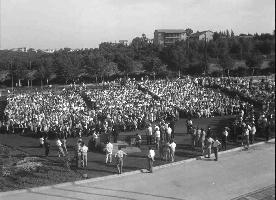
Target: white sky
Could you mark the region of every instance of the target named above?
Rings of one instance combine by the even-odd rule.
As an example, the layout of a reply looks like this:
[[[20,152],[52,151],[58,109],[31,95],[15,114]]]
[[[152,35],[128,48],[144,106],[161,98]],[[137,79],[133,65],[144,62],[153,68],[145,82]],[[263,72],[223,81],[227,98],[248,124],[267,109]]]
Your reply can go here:
[[[271,33],[275,28],[275,0],[0,0],[2,3],[0,12],[1,22],[1,37],[2,49],[15,47],[52,48],[61,48],[66,47],[75,48],[98,47],[98,44],[105,41],[117,41],[123,39],[130,40],[137,36],[141,36],[144,32],[149,38],[153,38],[154,29],[165,28],[185,29],[189,27],[196,31],[211,30],[216,31],[228,29],[233,29],[235,34],[244,33],[262,33],[267,32]]]

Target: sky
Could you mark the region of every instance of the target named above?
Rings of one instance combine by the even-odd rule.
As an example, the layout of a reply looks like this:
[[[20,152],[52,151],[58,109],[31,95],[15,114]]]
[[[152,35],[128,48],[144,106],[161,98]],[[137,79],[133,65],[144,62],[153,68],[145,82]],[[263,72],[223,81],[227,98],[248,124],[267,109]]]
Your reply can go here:
[[[44,49],[48,48],[57,49],[66,47],[73,48],[96,48],[102,42],[113,42],[125,39],[131,41],[132,39],[145,33],[148,38],[153,38],[154,29],[170,28],[171,29],[182,29],[191,28],[194,32],[208,30],[217,31],[229,29],[233,30],[235,34],[246,33],[272,33],[275,28],[275,0],[168,0],[0,0],[1,4],[0,9],[0,31],[1,49],[7,49],[21,47],[29,47],[40,49]]]

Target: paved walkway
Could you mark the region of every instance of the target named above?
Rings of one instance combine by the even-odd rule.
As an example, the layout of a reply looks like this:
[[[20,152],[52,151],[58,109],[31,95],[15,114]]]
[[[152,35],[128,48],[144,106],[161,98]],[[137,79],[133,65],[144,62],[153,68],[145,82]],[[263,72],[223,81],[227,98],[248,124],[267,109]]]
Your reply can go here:
[[[99,181],[95,181],[79,184],[71,184],[64,186],[54,186],[44,189],[31,190],[27,192],[7,195],[0,195],[0,200],[42,200],[46,199],[57,200],[85,200],[89,199],[98,200],[120,199],[135,200],[210,200],[216,199],[225,200],[241,197],[246,194],[275,184],[275,142],[252,147],[249,151],[239,151],[221,154],[218,162],[211,160],[198,160],[166,168],[155,170],[153,174],[147,173],[140,173],[128,176],[120,175],[116,178]]]

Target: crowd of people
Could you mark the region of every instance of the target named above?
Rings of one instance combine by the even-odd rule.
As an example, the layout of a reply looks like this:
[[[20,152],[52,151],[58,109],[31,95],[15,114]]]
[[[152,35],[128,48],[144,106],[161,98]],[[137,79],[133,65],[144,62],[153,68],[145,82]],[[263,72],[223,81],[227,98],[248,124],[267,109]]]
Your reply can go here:
[[[229,137],[235,140],[240,139],[247,149],[253,143],[256,134],[264,134],[267,140],[269,139],[269,127],[274,126],[275,110],[272,106],[275,99],[275,80],[253,80],[246,78],[193,78],[188,76],[177,80],[143,80],[139,82],[134,80],[129,80],[122,84],[111,83],[105,88],[90,89],[85,86],[72,86],[58,90],[52,88],[12,93],[7,97],[7,105],[5,109],[5,120],[0,123],[1,133],[15,133],[23,134],[31,133],[40,137],[40,145],[45,147],[45,155],[48,156],[50,147],[48,137],[53,135],[56,139],[56,145],[58,149],[58,156],[65,156],[67,152],[66,143],[67,137],[74,137],[91,136],[92,146],[96,149],[100,142],[100,135],[107,135],[106,140],[110,142],[106,143],[106,163],[112,162],[112,154],[113,146],[110,140],[112,136],[116,144],[119,132],[146,129],[146,143],[150,146],[148,157],[149,167],[151,172],[155,154],[152,146],[154,145],[159,154],[161,160],[174,161],[176,145],[174,141],[175,123],[179,116],[179,111],[187,118],[187,133],[192,134],[192,146],[201,148],[203,154],[209,158],[213,147],[216,154],[217,161],[217,152],[220,144],[226,151]],[[230,128],[226,127],[222,133],[213,134],[211,128],[205,129],[193,125],[192,118],[207,118],[220,115],[236,115],[236,119]],[[83,167],[87,167],[87,156],[88,148],[81,139],[77,143],[76,160],[78,164],[80,160]],[[121,150],[115,156],[118,162],[118,173],[122,173],[123,159],[127,154]],[[137,134],[135,138],[135,145],[140,148],[142,141],[141,135]],[[255,102],[263,104],[261,113],[256,111],[254,106]],[[235,95],[224,95],[225,90]]]
[[[251,102],[256,103],[263,106],[266,111],[268,112],[269,110],[273,112],[275,107],[270,108],[275,101],[275,78],[261,78],[257,79],[247,78],[234,77],[220,78],[213,78],[209,77],[207,78],[202,78],[201,82],[205,86],[217,87],[224,90],[228,92],[239,96]]]
[[[207,87],[203,87],[198,80],[189,77],[185,77],[185,78],[174,81],[165,80],[149,81],[142,82],[141,86],[145,88],[163,100],[167,102],[167,104],[176,107],[183,112],[185,117],[200,118],[207,118],[220,115],[231,115],[239,113],[241,103],[242,104],[247,104],[246,102],[242,102],[239,98],[231,98],[224,94],[218,91],[213,90]]]
[[[87,110],[85,103],[77,91],[68,89],[64,89],[61,91],[57,91],[50,89],[40,91],[35,91],[12,94],[6,98],[8,102],[5,111],[7,121],[2,122],[1,127],[2,132],[13,133],[26,134],[30,132],[40,136],[41,133],[53,134],[60,133],[66,133],[66,135],[79,134],[82,124],[86,125],[84,122],[88,119]]]

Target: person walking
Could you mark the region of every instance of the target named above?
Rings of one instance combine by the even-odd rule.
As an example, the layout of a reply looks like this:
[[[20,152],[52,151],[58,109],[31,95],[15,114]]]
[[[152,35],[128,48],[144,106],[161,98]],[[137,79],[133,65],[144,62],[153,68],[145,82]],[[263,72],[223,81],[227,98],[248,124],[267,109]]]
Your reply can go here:
[[[215,161],[218,161],[218,155],[219,147],[221,144],[217,138],[216,136],[215,139],[213,143],[213,149],[215,156]]]
[[[120,146],[119,145],[118,151],[115,155],[115,157],[117,160],[117,166],[118,174],[122,174],[123,170],[123,161],[125,156],[127,156],[127,154],[123,151],[122,151]]]
[[[105,164],[110,163],[112,163],[112,156],[113,148],[113,144],[109,143],[111,142],[109,140],[106,145],[106,146],[105,150],[106,154]]]
[[[155,155],[155,151],[151,148],[153,147],[149,147],[149,151],[147,156],[148,164],[148,168],[150,173],[154,172],[153,171],[153,166]]]

